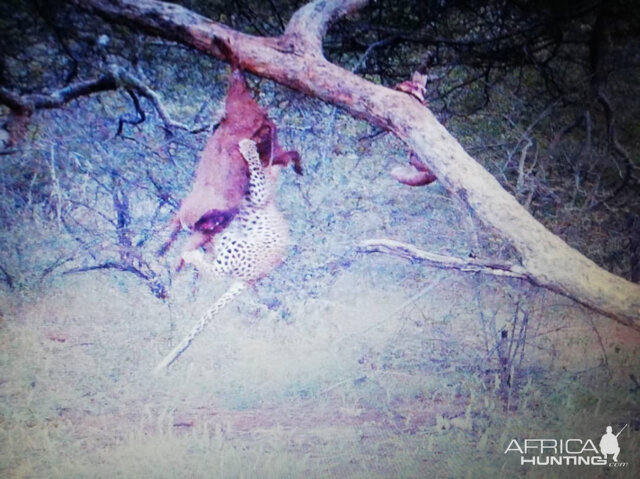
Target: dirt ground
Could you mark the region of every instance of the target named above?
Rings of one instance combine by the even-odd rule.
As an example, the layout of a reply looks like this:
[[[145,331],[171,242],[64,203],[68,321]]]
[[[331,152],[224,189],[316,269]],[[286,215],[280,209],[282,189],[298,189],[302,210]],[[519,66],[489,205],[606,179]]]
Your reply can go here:
[[[137,284],[102,272],[69,278],[39,296],[18,298],[5,293],[2,304],[2,473],[4,477],[482,477],[492,474],[509,477],[520,472],[517,462],[502,454],[508,437],[569,428],[595,436],[609,419],[610,408],[591,396],[587,384],[607,383],[599,341],[608,349],[610,372],[622,382],[638,357],[630,354],[639,339],[608,320],[594,320],[601,334],[596,338],[585,321],[570,321],[577,311],[563,300],[555,307],[565,315],[561,331],[537,333],[546,340],[532,340],[518,385],[508,409],[498,394],[491,361],[482,362],[482,332],[474,309],[460,310],[461,296],[473,297],[479,287],[491,299],[490,288],[469,277],[435,272],[422,293],[409,297],[401,285],[378,281],[395,259],[362,259],[340,273],[323,297],[301,301],[295,293],[281,295],[278,309],[271,305],[280,279],[274,278],[269,292],[246,294],[244,302],[228,308],[164,375],[152,376],[152,368],[193,323],[194,319],[223,288],[205,286],[165,302],[153,299]],[[633,423],[626,442],[637,441],[637,393],[616,392],[617,419]],[[176,288],[192,289],[193,281],[185,275]],[[638,452],[626,447],[627,458],[638,464]],[[548,328],[558,322],[536,318]],[[532,470],[531,477],[555,477]]]

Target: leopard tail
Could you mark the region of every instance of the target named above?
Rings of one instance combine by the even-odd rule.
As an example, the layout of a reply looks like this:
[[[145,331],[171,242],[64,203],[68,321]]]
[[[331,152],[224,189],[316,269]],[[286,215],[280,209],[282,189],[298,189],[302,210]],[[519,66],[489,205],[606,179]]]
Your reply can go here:
[[[209,322],[212,319],[226,306],[247,288],[247,283],[242,281],[235,281],[229,288],[201,318],[198,323],[184,339],[158,364],[154,370],[154,374],[158,374],[173,363],[189,346],[196,337],[202,332]]]

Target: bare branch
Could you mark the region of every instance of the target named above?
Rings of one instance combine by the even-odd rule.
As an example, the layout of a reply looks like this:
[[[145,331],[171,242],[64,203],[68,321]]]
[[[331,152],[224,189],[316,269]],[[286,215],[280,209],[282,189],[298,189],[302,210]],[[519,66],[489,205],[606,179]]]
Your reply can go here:
[[[106,262],[101,264],[92,266],[72,268],[67,270],[61,274],[66,275],[102,270],[112,269],[124,272],[129,272],[142,279],[147,281],[151,279],[150,277],[139,269],[134,267],[130,265],[120,263],[112,262]]]
[[[159,95],[141,81],[121,68],[113,67],[110,71],[95,79],[78,82],[49,94],[32,94],[20,96],[0,87],[0,102],[6,105],[20,117],[30,116],[35,110],[58,108],[75,99],[95,93],[114,90],[121,88],[134,91],[146,98],[151,102],[168,130],[174,129],[189,130],[187,126],[172,119],[166,110]],[[122,125],[122,120],[118,128],[120,133]]]
[[[2,279],[8,286],[12,291],[14,288],[14,281],[12,277],[7,271],[5,268],[0,265],[0,273],[2,277]]]
[[[534,282],[525,269],[518,265],[493,261],[485,261],[472,258],[462,258],[427,252],[409,244],[387,239],[370,239],[362,241],[358,244],[358,251],[366,253],[375,252],[397,256],[412,261],[419,261],[438,268],[449,269],[455,269],[464,272],[482,273],[497,276],[521,279]]]
[[[62,275],[67,275],[102,270],[108,270],[110,269],[130,273],[139,278],[145,281],[145,282],[153,294],[158,298],[163,299],[167,297],[167,294],[164,285],[157,279],[153,273],[148,274],[133,265],[108,261],[100,264],[86,267],[82,267],[72,268],[62,272]]]
[[[116,77],[118,85],[132,89],[149,100],[154,106],[159,115],[168,129],[175,128],[175,129],[190,130],[187,126],[179,122],[172,120],[164,107],[159,95],[137,78],[122,69],[118,68],[113,70]]]
[[[27,102],[23,101],[21,97],[9,91],[2,87],[0,87],[0,103],[6,105],[12,110],[22,114],[23,113],[27,113],[29,114],[33,111],[34,107]]]
[[[117,83],[116,78],[113,73],[109,72],[96,79],[81,82],[73,84],[47,95],[43,94],[35,94],[20,96],[0,88],[0,101],[8,106],[13,110],[34,112],[33,111],[39,109],[47,109],[58,108],[76,98],[94,93],[117,89]]]

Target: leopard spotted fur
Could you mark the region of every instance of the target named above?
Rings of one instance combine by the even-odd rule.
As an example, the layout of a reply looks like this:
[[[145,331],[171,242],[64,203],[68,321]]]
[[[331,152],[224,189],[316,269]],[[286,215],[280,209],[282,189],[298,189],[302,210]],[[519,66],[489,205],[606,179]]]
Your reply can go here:
[[[246,287],[267,274],[283,260],[288,244],[288,224],[274,203],[278,165],[272,165],[267,169],[263,168],[254,140],[245,139],[239,142],[239,150],[249,166],[249,185],[248,192],[243,199],[239,212],[227,227],[219,234],[213,238],[213,251],[206,253],[199,249],[186,252],[183,256],[184,261],[193,265],[199,270],[208,273],[217,278],[230,278],[236,281],[202,317],[196,326],[164,359],[156,368],[156,372],[162,370],[174,362],[217,313],[242,292]]]

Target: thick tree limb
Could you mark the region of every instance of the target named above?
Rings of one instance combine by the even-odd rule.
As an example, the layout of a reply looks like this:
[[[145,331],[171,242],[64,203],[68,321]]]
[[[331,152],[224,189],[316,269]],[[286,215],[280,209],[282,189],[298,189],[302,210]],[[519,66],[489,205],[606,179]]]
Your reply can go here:
[[[366,0],[317,0],[301,8],[292,18],[283,36],[275,38],[260,38],[236,32],[179,6],[152,0],[68,0],[80,7],[94,12],[109,20],[126,24],[149,33],[189,45],[207,54],[225,59],[218,45],[221,40],[229,46],[242,68],[341,107],[353,115],[393,132],[423,161],[448,190],[462,199],[483,223],[492,227],[519,252],[523,266],[530,278],[538,284],[571,298],[640,331],[640,287],[602,269],[545,228],[509,194],[502,188],[498,181],[473,159],[436,119],[432,113],[413,97],[369,82],[327,61],[321,52],[321,39],[332,19],[366,5]]]

